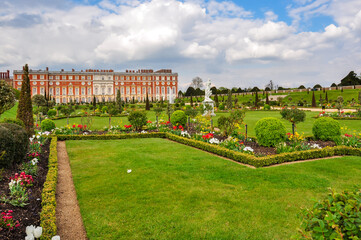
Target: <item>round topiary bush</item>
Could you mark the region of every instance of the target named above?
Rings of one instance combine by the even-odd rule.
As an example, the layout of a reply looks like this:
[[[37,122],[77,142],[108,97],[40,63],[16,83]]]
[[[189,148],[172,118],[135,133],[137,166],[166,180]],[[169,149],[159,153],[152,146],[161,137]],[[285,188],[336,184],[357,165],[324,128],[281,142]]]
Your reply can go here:
[[[46,119],[41,122],[41,127],[42,131],[53,131],[51,130],[55,129],[55,122],[53,120],[49,119]]]
[[[48,109],[47,115],[51,118],[55,116],[56,114],[56,110],[52,109],[50,109],[49,111]]]
[[[13,161],[15,152],[15,148],[14,139],[11,134],[11,131],[5,127],[0,125],[0,167],[7,167],[11,165]]]
[[[257,140],[258,143],[263,146],[272,147],[280,143],[285,141],[286,137],[286,129],[282,122],[278,119],[276,118],[271,117],[267,118],[264,118],[259,120],[256,124],[255,129]]]
[[[173,113],[171,116],[171,122],[173,126],[177,126],[182,125],[180,126],[185,126],[187,122],[187,117],[184,111],[180,110],[178,110],[174,112]]]
[[[14,123],[1,123],[0,126],[7,128],[10,131],[14,146],[14,153],[12,162],[21,162],[24,158],[27,152],[29,144],[29,139],[26,131],[25,128],[18,125]]]
[[[341,128],[339,122],[330,117],[322,117],[317,119],[314,123],[312,130],[314,136],[317,140],[321,140],[325,141],[330,140],[337,140],[337,138],[340,138],[341,134]]]

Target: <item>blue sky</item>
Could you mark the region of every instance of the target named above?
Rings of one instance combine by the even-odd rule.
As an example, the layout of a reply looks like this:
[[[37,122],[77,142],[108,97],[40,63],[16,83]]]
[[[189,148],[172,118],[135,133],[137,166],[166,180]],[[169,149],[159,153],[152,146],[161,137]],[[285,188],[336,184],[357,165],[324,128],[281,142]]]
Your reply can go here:
[[[219,0],[53,0],[4,0],[0,11],[0,32],[4,33],[0,39],[0,71],[19,69],[27,62],[35,70],[47,67],[54,70],[74,68],[78,70],[90,68],[119,70],[151,68],[156,69],[170,68],[179,74],[181,88],[185,89],[194,77],[198,76],[205,80],[210,78],[215,86],[236,87],[248,87],[257,86],[262,88],[272,79],[276,84],[286,87],[297,87],[302,84],[311,87],[317,83],[326,86],[338,81],[352,70],[361,73],[361,0],[281,0],[277,1],[263,0],[248,1],[244,0],[225,1]]]

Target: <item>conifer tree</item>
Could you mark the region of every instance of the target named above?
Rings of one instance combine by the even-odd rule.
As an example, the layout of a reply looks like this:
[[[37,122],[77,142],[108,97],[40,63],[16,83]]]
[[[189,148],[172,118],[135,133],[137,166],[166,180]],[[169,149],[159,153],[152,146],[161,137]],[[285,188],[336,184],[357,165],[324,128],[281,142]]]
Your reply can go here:
[[[316,107],[316,103],[314,91],[313,90],[312,103],[312,107]]]
[[[148,91],[146,94],[146,104],[145,108],[146,110],[150,110],[149,98],[148,97]]]
[[[328,95],[326,90],[326,93],[325,98],[327,104],[328,102]]]
[[[232,103],[232,94],[230,89],[228,92],[227,105],[227,109],[230,109],[228,110],[232,109],[233,104]]]
[[[259,109],[258,108],[258,104],[259,98],[258,97],[258,93],[256,90],[255,95],[255,108]]]
[[[31,99],[31,92],[29,74],[29,69],[27,63],[23,68],[23,79],[22,84],[19,101],[16,118],[24,122],[26,131],[30,135],[32,135],[34,131],[34,126],[33,111]]]
[[[115,104],[118,111],[118,113],[122,113],[123,110],[122,105],[121,94],[119,88],[117,91],[116,102]]]
[[[191,94],[190,99],[190,104],[192,108],[193,106],[193,99]]]
[[[266,92],[266,104],[268,104],[269,106],[269,101],[268,92]]]
[[[216,89],[214,99],[216,107],[220,106],[219,105],[219,103],[217,91]]]

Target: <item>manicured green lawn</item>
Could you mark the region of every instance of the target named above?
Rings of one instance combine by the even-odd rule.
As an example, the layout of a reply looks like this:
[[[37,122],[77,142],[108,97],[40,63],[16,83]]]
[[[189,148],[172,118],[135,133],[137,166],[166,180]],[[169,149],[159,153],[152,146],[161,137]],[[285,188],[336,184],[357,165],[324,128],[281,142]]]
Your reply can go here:
[[[17,112],[17,110],[18,102],[16,102],[14,107],[7,111],[6,111],[1,115],[0,116],[0,120],[4,119],[5,118],[16,118]]]
[[[300,163],[260,169],[251,169],[190,147],[162,139],[131,139],[129,140],[99,141],[66,141],[67,148],[82,216],[89,239],[288,239],[295,234],[300,222],[296,215],[300,212],[300,207],[310,207],[313,203],[311,199],[319,199],[325,197],[330,187],[340,190],[359,184],[361,180],[361,157],[349,157]],[[127,174],[127,169],[132,169],[131,173]]]

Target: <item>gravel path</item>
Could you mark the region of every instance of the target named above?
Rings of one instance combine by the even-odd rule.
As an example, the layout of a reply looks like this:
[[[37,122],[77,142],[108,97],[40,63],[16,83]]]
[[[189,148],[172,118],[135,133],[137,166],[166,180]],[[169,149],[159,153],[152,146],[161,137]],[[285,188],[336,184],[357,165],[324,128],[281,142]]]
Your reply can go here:
[[[58,180],[56,194],[56,200],[57,202],[56,213],[58,234],[61,238],[67,240],[87,240],[86,234],[81,215],[78,203],[75,188],[73,182],[70,165],[65,143],[64,141],[58,141],[57,145],[58,157]]]

